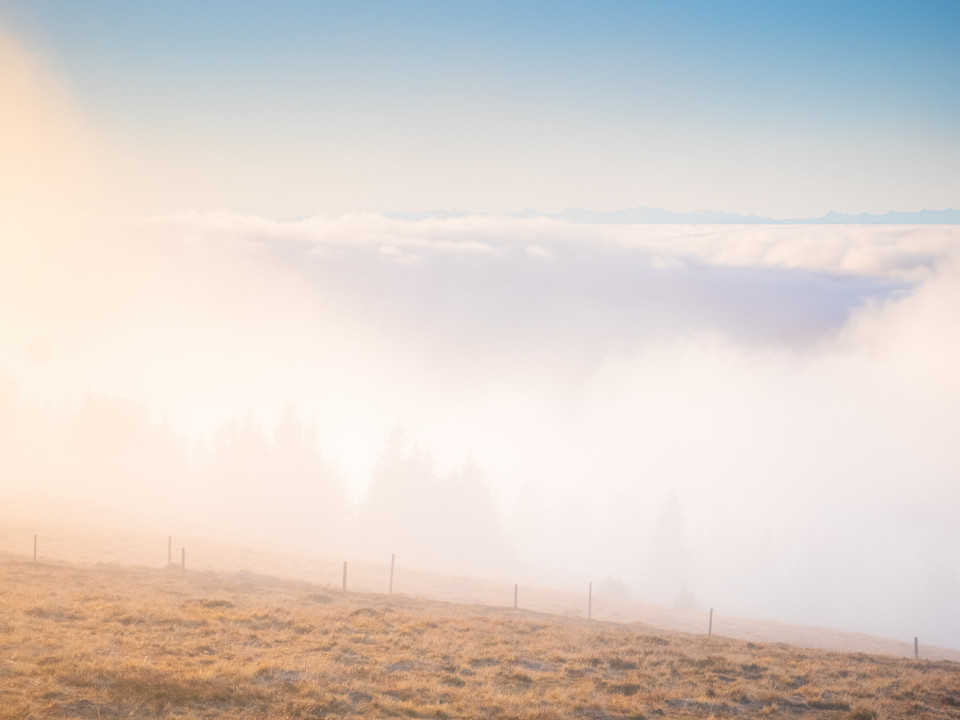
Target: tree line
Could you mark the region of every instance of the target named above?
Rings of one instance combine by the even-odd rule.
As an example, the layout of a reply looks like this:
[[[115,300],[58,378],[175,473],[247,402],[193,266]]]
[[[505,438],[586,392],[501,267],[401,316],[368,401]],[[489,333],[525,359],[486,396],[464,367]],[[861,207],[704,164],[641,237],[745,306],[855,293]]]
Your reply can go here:
[[[504,536],[501,518],[480,464],[470,456],[447,473],[438,469],[429,450],[410,440],[401,426],[390,432],[372,466],[367,492],[361,500],[352,502],[334,458],[323,453],[315,424],[302,416],[295,404],[286,405],[271,432],[265,429],[252,414],[224,422],[206,438],[190,439],[130,400],[89,392],[75,406],[43,407],[21,400],[10,385],[0,385],[0,485],[11,491],[26,491],[91,505],[176,517],[237,538],[259,537],[311,554],[350,552],[373,557],[401,554],[407,562],[462,572],[485,573],[509,564],[511,553]]]

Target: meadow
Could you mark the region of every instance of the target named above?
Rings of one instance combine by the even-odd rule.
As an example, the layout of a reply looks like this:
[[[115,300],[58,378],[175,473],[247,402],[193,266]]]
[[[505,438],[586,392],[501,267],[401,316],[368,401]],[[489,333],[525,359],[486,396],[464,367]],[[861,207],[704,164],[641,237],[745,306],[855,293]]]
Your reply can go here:
[[[342,718],[365,717],[426,718],[684,718],[829,717],[859,719],[960,717],[960,663],[859,653],[842,653],[665,630],[639,623],[623,623],[485,605],[453,603],[401,594],[342,592],[339,587],[277,578],[245,571],[225,573],[61,562],[33,562],[7,558],[0,565],[0,718]]]

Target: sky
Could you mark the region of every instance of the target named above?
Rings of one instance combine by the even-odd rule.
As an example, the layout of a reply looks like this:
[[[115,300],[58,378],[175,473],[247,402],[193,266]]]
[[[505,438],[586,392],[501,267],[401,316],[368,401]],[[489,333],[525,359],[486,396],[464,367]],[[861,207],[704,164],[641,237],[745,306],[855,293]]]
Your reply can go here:
[[[163,432],[214,448],[227,422],[257,422],[269,436],[292,403],[310,424],[350,497],[361,509],[386,438],[397,425],[430,454],[440,478],[473,459],[483,471],[517,568],[531,581],[560,584],[605,577],[622,582],[636,598],[671,603],[682,593],[725,612],[908,637],[960,648],[953,612],[960,597],[957,524],[960,412],[960,231],[953,225],[591,225],[535,213],[656,207],[680,212],[708,209],[781,218],[960,207],[960,48],[955,41],[960,12],[956,3],[272,3],[72,3],[0,2],[0,424],[6,422],[0,489],[8,498],[38,487],[50,500],[118,501],[87,476],[56,477],[42,443],[81,416],[90,393],[141,406]],[[413,219],[436,209],[463,212]]]
[[[682,211],[712,209],[774,217],[804,217],[836,212],[938,209],[957,204],[960,104],[955,90],[960,59],[954,33],[960,12],[954,3],[786,2],[424,3],[165,3],[147,9],[121,2],[5,2],[0,3],[0,22],[55,72],[108,148],[119,184],[137,188],[131,203],[154,211],[227,210],[287,218],[318,214],[449,209],[495,212],[556,211],[578,206],[605,211],[640,205]]]

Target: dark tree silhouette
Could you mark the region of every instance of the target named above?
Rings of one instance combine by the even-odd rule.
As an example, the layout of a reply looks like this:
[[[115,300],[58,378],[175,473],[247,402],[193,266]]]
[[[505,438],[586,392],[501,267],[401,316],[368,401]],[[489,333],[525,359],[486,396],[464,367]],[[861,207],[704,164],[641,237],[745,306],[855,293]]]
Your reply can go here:
[[[322,552],[340,544],[347,510],[346,497],[334,466],[325,460],[321,452],[313,423],[303,424],[295,404],[284,408],[271,441],[249,414],[243,423],[233,420],[223,425],[214,435],[211,448],[212,460],[209,472],[209,503],[219,503],[229,517],[235,530],[262,535],[282,544],[294,546],[303,551]]]
[[[479,465],[471,458],[441,482],[436,478],[431,453],[410,442],[404,430],[398,426],[389,435],[373,471],[367,496],[359,507],[356,528],[358,545],[371,554],[386,558],[391,553],[402,555],[408,562],[467,573],[489,572],[501,563],[506,553],[499,516]]]
[[[676,491],[671,491],[655,528],[645,574],[641,582],[642,595],[647,599],[666,604],[670,603],[682,606],[689,606],[693,604],[688,542],[687,538],[685,517]]]
[[[417,445],[411,445],[403,428],[397,425],[389,434],[376,464],[373,469],[367,495],[359,506],[356,527],[356,542],[363,550],[381,556],[397,552],[418,562],[428,562],[431,558],[430,539],[439,525],[439,509],[434,506],[435,494],[432,456]]]
[[[471,454],[462,466],[450,474],[439,490],[441,505],[444,511],[442,527],[444,546],[453,552],[451,556],[438,558],[443,565],[462,572],[491,572],[504,567],[509,558],[508,548],[504,538],[500,514],[486,481],[483,471]]]

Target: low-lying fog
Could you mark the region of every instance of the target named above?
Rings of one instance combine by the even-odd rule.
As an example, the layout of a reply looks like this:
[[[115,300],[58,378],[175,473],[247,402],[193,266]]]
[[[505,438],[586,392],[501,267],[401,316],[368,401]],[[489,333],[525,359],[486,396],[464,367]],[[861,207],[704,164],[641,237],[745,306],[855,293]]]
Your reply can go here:
[[[0,493],[11,505],[27,494],[61,505],[78,500],[234,538],[266,537],[302,552],[404,557],[410,565],[581,588],[589,579],[639,600],[717,608],[727,613],[858,630],[958,647],[960,460],[960,272],[956,226],[669,226],[581,225],[555,219],[478,216],[409,221],[368,214],[286,221],[223,213],[143,214],[117,211],[83,172],[85,145],[70,128],[9,151],[0,186],[13,201],[0,217]],[[38,91],[18,106],[28,129],[31,109],[60,102]]]

